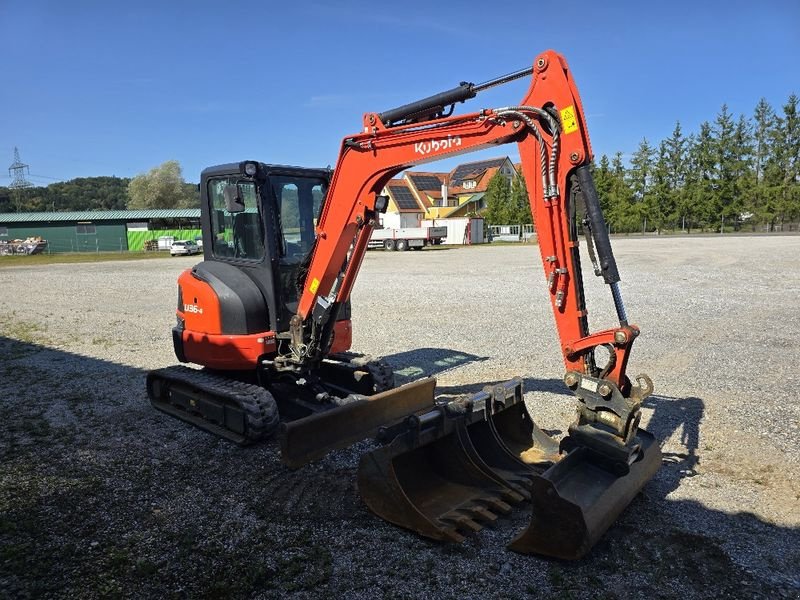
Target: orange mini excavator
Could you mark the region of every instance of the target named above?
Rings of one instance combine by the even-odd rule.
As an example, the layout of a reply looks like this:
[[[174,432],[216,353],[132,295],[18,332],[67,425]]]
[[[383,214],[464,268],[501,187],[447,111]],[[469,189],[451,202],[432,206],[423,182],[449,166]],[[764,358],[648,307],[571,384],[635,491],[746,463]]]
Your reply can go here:
[[[361,458],[358,474],[360,494],[372,511],[389,521],[433,539],[457,542],[523,501],[532,503],[531,523],[509,545],[513,550],[571,559],[584,555],[658,469],[661,455],[654,437],[639,427],[642,400],[652,391],[652,382],[643,374],[633,383],[626,374],[629,353],[640,330],[628,322],[619,287],[620,279],[589,167],[592,155],[580,99],[564,58],[551,50],[537,56],[532,67],[477,85],[469,83],[386,112],[365,114],[360,132],[344,138],[334,170],[297,168],[247,161],[205,169],[201,179],[204,260],[180,275],[174,345],[177,358],[206,368],[170,367],[148,373],[147,390],[154,407],[244,445],[265,438],[279,427],[282,458],[294,468],[372,435],[377,446]],[[388,198],[380,194],[390,179],[411,166],[513,141],[518,144],[549,295],[566,367],[564,382],[577,396],[577,419],[558,443],[537,427],[525,403],[520,379],[457,398],[437,397],[433,377],[395,387],[392,371],[384,361],[350,353],[351,333],[349,298],[379,214],[387,209]],[[577,239],[580,227],[584,232],[595,273],[608,283],[619,322],[612,329],[589,332]],[[484,90],[529,75],[532,81],[524,98],[516,105],[455,115],[453,108]]]

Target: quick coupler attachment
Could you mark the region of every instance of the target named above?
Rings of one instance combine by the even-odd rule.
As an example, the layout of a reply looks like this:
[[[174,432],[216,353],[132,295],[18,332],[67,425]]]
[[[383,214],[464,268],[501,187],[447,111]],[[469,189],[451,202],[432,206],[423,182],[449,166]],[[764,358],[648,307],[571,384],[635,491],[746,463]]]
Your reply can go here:
[[[379,438],[385,445],[361,457],[358,476],[360,494],[370,509],[383,519],[434,540],[458,542],[510,511],[513,506],[531,498],[537,474],[547,469],[559,457],[556,443],[535,426],[525,407],[521,380],[516,379],[501,385],[487,388],[481,392],[451,400],[438,401],[431,410],[415,414],[392,426],[383,428]]]

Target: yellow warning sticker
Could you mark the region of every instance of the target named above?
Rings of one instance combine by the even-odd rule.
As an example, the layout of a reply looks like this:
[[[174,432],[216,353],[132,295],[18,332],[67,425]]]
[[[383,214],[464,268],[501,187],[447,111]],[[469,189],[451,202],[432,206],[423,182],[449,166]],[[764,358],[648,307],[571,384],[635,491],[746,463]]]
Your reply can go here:
[[[320,281],[316,278],[313,278],[311,283],[309,287],[309,290],[312,294],[316,292],[319,286]]]
[[[577,121],[574,106],[570,105],[560,111],[560,114],[563,132],[566,134],[572,133],[578,129]]]

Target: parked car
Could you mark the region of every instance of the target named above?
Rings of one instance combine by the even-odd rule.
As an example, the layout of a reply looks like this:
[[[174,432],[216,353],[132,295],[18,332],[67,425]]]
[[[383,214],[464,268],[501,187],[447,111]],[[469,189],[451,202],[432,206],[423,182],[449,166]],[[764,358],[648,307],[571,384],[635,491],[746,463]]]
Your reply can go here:
[[[179,240],[173,242],[170,251],[171,256],[184,255],[192,255],[200,253],[201,249],[195,241],[191,240]]]

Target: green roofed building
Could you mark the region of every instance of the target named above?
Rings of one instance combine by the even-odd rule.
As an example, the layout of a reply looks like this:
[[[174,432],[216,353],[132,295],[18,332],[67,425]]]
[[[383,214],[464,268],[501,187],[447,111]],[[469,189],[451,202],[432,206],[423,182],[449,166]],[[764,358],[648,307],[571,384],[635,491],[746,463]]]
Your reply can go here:
[[[26,239],[30,237],[41,237],[48,242],[48,253],[75,252],[139,251],[144,249],[145,241],[162,239],[162,248],[173,239],[193,239],[201,237],[200,220],[200,208],[194,209],[165,209],[109,211],[16,213],[0,213],[0,243]]]

